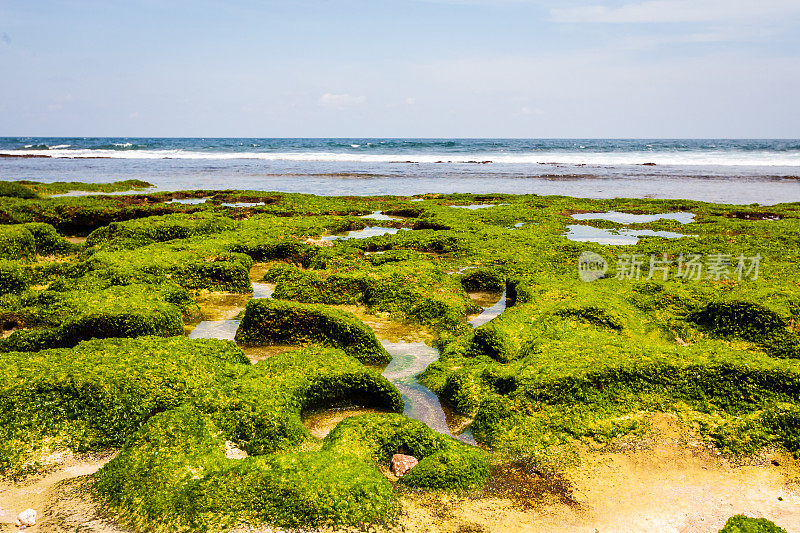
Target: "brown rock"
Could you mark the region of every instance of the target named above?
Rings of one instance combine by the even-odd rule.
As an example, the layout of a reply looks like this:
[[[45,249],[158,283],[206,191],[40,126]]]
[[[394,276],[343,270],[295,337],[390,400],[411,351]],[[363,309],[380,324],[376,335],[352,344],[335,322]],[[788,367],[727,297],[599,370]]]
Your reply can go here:
[[[411,469],[418,464],[418,460],[414,456],[399,454],[394,454],[391,459],[391,471],[398,478],[403,476]]]

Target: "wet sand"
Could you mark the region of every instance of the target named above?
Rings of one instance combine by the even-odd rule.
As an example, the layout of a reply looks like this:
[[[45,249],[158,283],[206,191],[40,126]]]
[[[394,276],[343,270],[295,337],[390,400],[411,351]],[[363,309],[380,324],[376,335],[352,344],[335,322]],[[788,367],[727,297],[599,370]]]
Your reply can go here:
[[[654,430],[644,439],[622,439],[603,449],[581,446],[579,463],[558,473],[534,471],[525,479],[517,477],[518,494],[501,497],[481,495],[459,497],[431,494],[410,494],[405,497],[401,523],[408,531],[423,532],[611,532],[694,533],[719,531],[729,517],[739,513],[755,517],[766,517],[788,531],[800,531],[800,476],[797,461],[783,452],[769,452],[743,462],[721,455],[691,431],[681,427],[673,415],[659,414],[650,417]]]
[[[114,532],[123,530],[104,517],[103,507],[85,490],[90,476],[114,457],[117,453],[94,455],[74,456],[68,452],[51,456],[54,466],[44,474],[33,476],[19,482],[0,480],[0,531],[12,531],[19,530],[14,525],[17,515],[23,510],[31,508],[37,511],[37,525],[25,529],[26,532],[95,531]],[[66,483],[73,488],[67,497],[65,490]],[[68,527],[68,523],[72,523],[75,527]]]

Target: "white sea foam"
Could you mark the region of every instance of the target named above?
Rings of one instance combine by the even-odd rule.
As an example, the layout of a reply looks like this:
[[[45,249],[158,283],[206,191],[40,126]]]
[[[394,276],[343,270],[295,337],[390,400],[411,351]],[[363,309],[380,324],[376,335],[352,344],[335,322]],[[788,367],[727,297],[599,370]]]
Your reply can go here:
[[[690,166],[749,166],[760,167],[769,166],[800,167],[800,151],[778,153],[767,151],[729,151],[653,152],[586,152],[544,151],[532,153],[462,153],[416,154],[412,153],[380,154],[336,152],[213,152],[178,150],[110,150],[68,149],[70,145],[60,145],[49,148],[46,155],[56,158],[107,158],[130,159],[197,159],[220,160],[250,159],[272,161],[395,163],[465,163],[486,162],[500,164],[552,164],[605,166],[654,164],[661,165]],[[41,149],[1,150],[2,155],[20,156],[27,155],[42,155]]]

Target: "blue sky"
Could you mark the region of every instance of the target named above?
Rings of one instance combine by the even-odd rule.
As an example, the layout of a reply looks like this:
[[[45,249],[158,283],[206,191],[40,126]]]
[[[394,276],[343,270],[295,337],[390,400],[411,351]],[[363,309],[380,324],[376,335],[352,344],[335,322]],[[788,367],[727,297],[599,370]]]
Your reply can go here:
[[[185,1],[4,0],[0,5],[0,136],[222,136],[621,137],[800,137],[800,0],[559,0],[339,0]]]

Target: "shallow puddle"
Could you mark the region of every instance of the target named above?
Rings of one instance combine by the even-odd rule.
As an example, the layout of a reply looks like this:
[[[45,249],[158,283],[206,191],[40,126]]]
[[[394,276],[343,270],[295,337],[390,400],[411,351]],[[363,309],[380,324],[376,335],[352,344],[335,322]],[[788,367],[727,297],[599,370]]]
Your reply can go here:
[[[470,420],[460,416],[447,405],[442,403],[437,395],[417,381],[416,376],[439,357],[439,351],[421,342],[398,342],[394,343],[382,341],[382,345],[392,356],[392,360],[383,372],[383,376],[393,383],[402,395],[405,406],[403,415],[423,422],[437,432],[452,436],[468,444],[477,445],[468,427]]]
[[[382,211],[378,210],[371,213],[367,215],[360,216],[360,218],[375,220],[388,221],[398,221],[402,220],[402,218],[385,215]]]
[[[685,224],[694,222],[696,214],[688,212],[674,212],[655,214],[635,214],[613,211],[607,212],[579,213],[571,215],[575,220],[606,220],[622,224],[641,223],[650,223],[662,219],[673,220]]]
[[[257,281],[252,281],[253,293],[249,294],[214,292],[203,292],[195,299],[203,316],[203,320],[194,326],[187,326],[188,338],[213,338],[229,340],[233,341],[240,322],[239,318],[249,300],[256,298],[271,298],[275,288],[274,284]],[[257,263],[251,268],[250,275],[251,279],[260,279],[273,263]]]
[[[267,345],[263,346],[243,346],[241,347],[246,357],[250,360],[251,364],[254,364],[284,352],[298,348],[298,345]]]
[[[389,317],[388,313],[371,314],[365,307],[357,305],[331,305],[328,307],[333,307],[351,313],[372,329],[378,339],[390,342],[431,342],[434,336],[422,326],[409,324],[393,320]]]
[[[639,241],[639,237],[648,236],[667,238],[675,238],[692,237],[692,235],[687,235],[679,233],[666,231],[656,231],[647,229],[639,230],[625,230],[627,229],[614,230],[602,229],[584,225],[568,225],[566,237],[570,240],[580,242],[594,242],[606,245],[636,245]]]
[[[482,312],[469,319],[468,322],[475,328],[485,324],[501,314],[507,307],[506,291],[502,293],[492,292],[481,292],[469,293],[471,300],[485,309]]]
[[[179,199],[175,198],[165,203],[172,203],[192,205],[196,205],[204,203],[211,198],[185,198]]]
[[[188,337],[192,339],[213,339],[234,340],[235,335],[240,323],[240,320],[205,320],[198,324],[189,332]]]
[[[243,311],[246,304],[253,296],[249,294],[219,292],[205,292],[200,294],[196,297],[196,301],[205,321],[215,321],[230,320],[236,318]]]
[[[474,210],[494,207],[499,206],[507,206],[512,204],[504,203],[499,204],[482,204],[460,205],[454,205],[448,206],[454,208],[459,208],[463,209]]]
[[[378,226],[369,226],[360,230],[356,230],[350,231],[343,235],[330,235],[321,237],[319,240],[324,241],[330,241],[356,239],[363,239],[390,234],[395,234],[401,231],[410,231],[410,228],[389,228]]]

